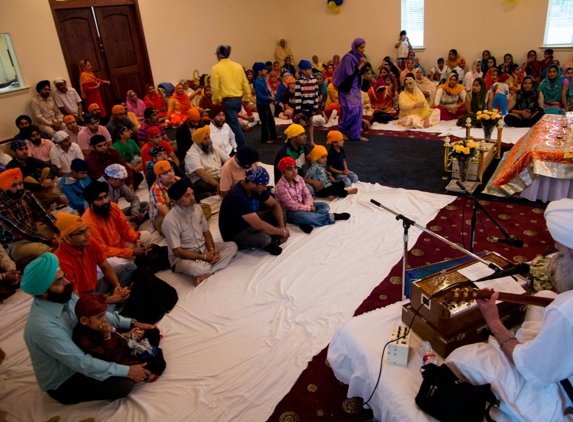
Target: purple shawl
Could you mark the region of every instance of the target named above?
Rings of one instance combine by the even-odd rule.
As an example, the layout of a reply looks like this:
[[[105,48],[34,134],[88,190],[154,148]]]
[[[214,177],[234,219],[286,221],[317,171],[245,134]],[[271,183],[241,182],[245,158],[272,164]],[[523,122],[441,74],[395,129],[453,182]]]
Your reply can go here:
[[[338,67],[335,72],[333,77],[334,81],[334,86],[338,87],[349,77],[356,73],[359,64],[360,58],[365,56],[358,54],[357,47],[366,41],[362,38],[358,38],[353,41],[351,51],[344,55]]]

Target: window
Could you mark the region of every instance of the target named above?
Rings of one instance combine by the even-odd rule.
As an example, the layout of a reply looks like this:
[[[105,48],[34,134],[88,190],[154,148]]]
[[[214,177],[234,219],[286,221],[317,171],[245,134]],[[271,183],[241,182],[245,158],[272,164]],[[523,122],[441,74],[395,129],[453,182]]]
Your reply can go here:
[[[414,49],[424,47],[424,0],[402,0],[401,7],[401,30],[406,30],[409,41]]]
[[[546,23],[544,42],[544,46],[573,46],[573,0],[549,0],[548,11]]]
[[[17,62],[16,57],[9,34],[0,34],[0,93],[6,92],[22,88],[24,87],[24,82]]]

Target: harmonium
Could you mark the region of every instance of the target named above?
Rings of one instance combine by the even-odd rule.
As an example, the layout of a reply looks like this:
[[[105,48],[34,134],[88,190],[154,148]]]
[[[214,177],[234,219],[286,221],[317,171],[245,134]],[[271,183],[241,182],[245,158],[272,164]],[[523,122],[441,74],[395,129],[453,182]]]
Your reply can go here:
[[[483,317],[475,301],[464,296],[476,286],[458,271],[477,262],[473,259],[412,282],[410,296],[411,302],[402,306],[402,322],[409,326],[418,308],[418,313],[414,319],[412,330],[423,340],[429,341],[435,351],[445,359],[452,351],[461,346],[478,342],[486,341],[490,333]],[[498,307],[501,320],[508,329],[523,323],[527,306],[514,303],[500,302]],[[481,256],[484,260],[495,264],[503,270],[513,268],[513,263],[495,252],[486,252]],[[527,294],[531,294],[531,279],[518,275],[514,275],[517,281]]]

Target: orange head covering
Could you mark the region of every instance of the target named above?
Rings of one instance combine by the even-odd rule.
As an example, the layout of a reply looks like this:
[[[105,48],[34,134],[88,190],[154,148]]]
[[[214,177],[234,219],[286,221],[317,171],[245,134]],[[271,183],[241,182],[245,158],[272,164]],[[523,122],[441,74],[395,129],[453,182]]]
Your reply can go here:
[[[95,109],[100,107],[99,106],[97,103],[93,103],[88,106],[88,111],[91,112]]]
[[[161,174],[171,170],[172,168],[170,162],[167,160],[163,160],[156,162],[153,168],[155,175],[158,176]]]
[[[54,225],[58,228],[60,237],[63,237],[73,232],[85,224],[81,218],[76,215],[59,212]]]
[[[205,126],[203,127],[195,130],[192,136],[192,141],[197,144],[198,144],[202,143],[205,138],[209,133],[210,135],[210,126]]]
[[[328,153],[325,147],[321,145],[316,145],[313,149],[310,154],[313,162],[317,161],[319,159],[323,156],[328,154]]]
[[[87,65],[86,67],[87,60],[81,60],[79,64],[80,76],[80,90],[82,98],[85,99],[86,97],[83,87],[84,84],[92,82],[97,80],[97,79],[91,70],[88,70]]]
[[[292,77],[290,77],[285,81],[287,85],[292,84],[290,83],[295,83],[296,81],[296,79],[295,78],[291,76]]]
[[[23,180],[23,174],[19,168],[13,168],[15,169],[10,169],[3,171],[0,175],[0,188],[3,192],[7,190],[13,185],[16,178]]]
[[[112,107],[112,113],[113,115],[117,115],[120,114],[125,113],[125,109],[122,105],[118,104]]]
[[[334,130],[333,131],[329,131],[327,135],[327,144],[330,144],[334,142],[343,140],[343,135],[340,131]]]
[[[454,87],[450,87],[449,84],[451,78],[455,76],[459,81],[459,77],[456,73],[452,72],[447,75],[445,84],[439,85],[437,89],[442,89],[442,90],[447,92],[451,96],[459,94],[461,91],[465,90],[465,89],[464,85],[457,83]]]
[[[188,119],[193,121],[197,121],[201,120],[201,116],[199,111],[198,108],[194,107],[194,108],[189,109],[186,114]]]
[[[68,115],[64,117],[63,122],[66,124],[77,121],[73,115]]]

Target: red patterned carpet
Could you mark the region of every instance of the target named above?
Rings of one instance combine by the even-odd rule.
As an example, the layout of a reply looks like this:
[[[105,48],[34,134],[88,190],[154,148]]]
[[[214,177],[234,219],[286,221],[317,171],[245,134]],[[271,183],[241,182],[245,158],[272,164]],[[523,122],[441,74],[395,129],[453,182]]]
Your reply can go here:
[[[347,387],[336,379],[326,360],[327,350],[325,349],[312,360],[291,390],[277,406],[269,421],[276,422],[298,422],[327,421],[332,422],[365,421],[372,417],[371,411],[362,410],[361,399],[350,399],[346,397]],[[536,255],[544,253],[553,246],[553,242],[546,228],[543,213],[545,209],[487,201],[480,201],[487,209],[512,235],[523,240],[525,244],[523,248],[510,248],[503,244],[487,241],[488,233],[492,236],[501,237],[501,233],[489,219],[482,215],[483,227],[479,218],[474,251],[479,252],[485,250],[494,251],[518,263],[532,260]],[[459,196],[453,203],[439,212],[437,216],[427,227],[438,234],[456,243],[463,243],[462,236],[465,236],[466,248],[470,229],[471,203]],[[424,232],[408,256],[409,267],[414,268],[448,259],[457,258],[463,254]],[[399,301],[401,293],[401,262],[399,262],[356,311],[355,316]]]

